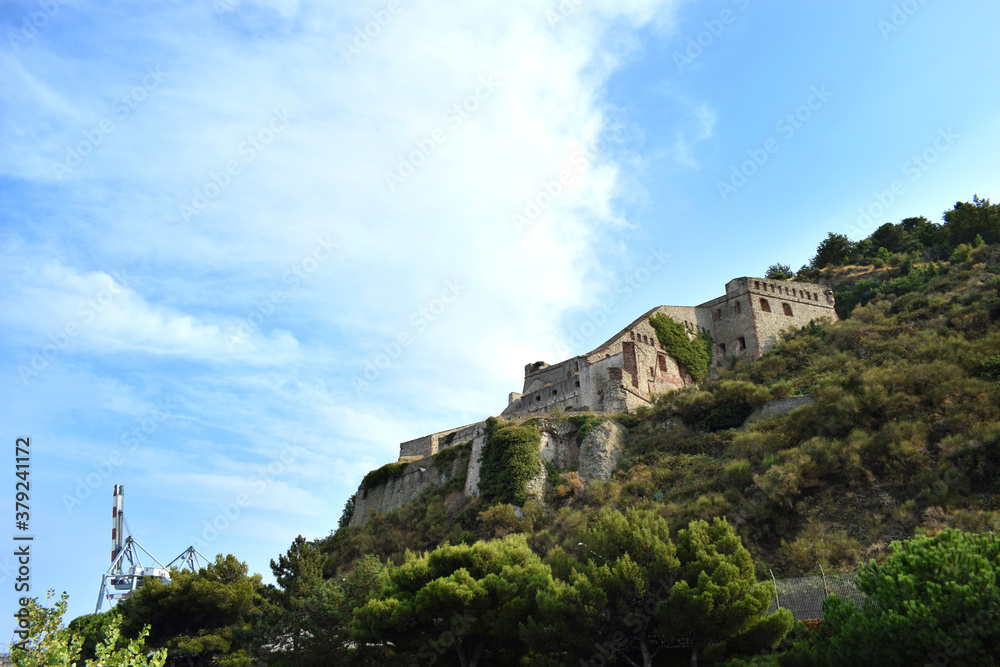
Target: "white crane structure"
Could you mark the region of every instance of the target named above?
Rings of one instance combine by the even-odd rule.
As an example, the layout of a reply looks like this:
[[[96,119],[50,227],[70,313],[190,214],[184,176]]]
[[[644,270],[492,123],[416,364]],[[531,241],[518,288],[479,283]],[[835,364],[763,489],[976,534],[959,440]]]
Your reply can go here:
[[[155,578],[165,583],[170,583],[169,569],[164,566],[144,548],[135,541],[131,535],[125,536],[126,528],[123,511],[124,485],[115,485],[113,495],[113,513],[111,565],[103,576],[95,613],[99,613],[105,597],[110,601],[125,599],[134,591],[140,587],[146,578]],[[140,558],[140,551],[150,558],[158,567],[145,567]]]

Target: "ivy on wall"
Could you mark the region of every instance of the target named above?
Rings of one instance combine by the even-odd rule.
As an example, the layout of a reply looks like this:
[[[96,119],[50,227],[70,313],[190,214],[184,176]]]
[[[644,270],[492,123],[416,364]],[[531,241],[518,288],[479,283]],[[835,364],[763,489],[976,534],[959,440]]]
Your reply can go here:
[[[499,419],[492,417],[487,420],[486,427],[487,438],[483,449],[479,485],[482,496],[489,503],[509,503],[520,506],[527,501],[526,484],[537,475],[541,467],[541,460],[539,455],[540,435],[537,429],[531,426],[506,425]]]
[[[700,382],[707,377],[711,365],[714,342],[710,334],[701,331],[692,341],[689,337],[686,328],[680,323],[662,313],[657,313],[648,319],[656,334],[659,342],[663,349],[686,368],[695,381]]]
[[[362,487],[366,489],[371,489],[394,479],[404,476],[407,465],[406,461],[405,462],[390,463],[370,472],[363,478]]]

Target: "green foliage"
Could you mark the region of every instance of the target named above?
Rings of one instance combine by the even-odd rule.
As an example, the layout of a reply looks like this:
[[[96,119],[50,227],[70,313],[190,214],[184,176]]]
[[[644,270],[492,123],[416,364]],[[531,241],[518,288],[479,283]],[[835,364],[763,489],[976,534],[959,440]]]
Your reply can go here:
[[[505,425],[498,421],[487,425],[487,439],[483,449],[479,484],[482,496],[487,502],[523,505],[527,499],[526,484],[537,475],[541,467],[541,460],[539,456],[540,435],[536,427]]]
[[[583,441],[595,427],[607,421],[607,417],[602,417],[590,415],[577,415],[568,418],[568,422],[574,426],[577,430],[576,435],[576,443],[580,445]]]
[[[94,643],[94,655],[92,659],[80,660],[85,637],[64,626],[62,620],[66,609],[68,597],[64,592],[52,608],[48,608],[39,604],[37,598],[28,599],[27,618],[28,638],[12,646],[11,657],[14,665],[18,667],[71,667],[76,664],[85,667],[162,667],[166,659],[166,650],[147,652],[144,641],[149,631],[148,627],[141,628],[133,640],[123,640],[120,635],[121,616],[116,613],[109,612],[96,624],[101,627],[100,638]],[[80,623],[91,629],[95,627],[93,623]],[[47,595],[48,600],[54,596],[54,591],[50,590]]]
[[[724,519],[716,518],[712,524],[697,520],[678,533],[677,554],[681,564],[679,581],[672,587],[669,607],[662,612],[661,621],[690,641],[694,665],[699,651],[724,642],[741,642],[744,648],[773,648],[784,637],[794,623],[791,613],[783,608],[769,617],[766,612],[774,594],[773,584],[757,582],[753,560],[730,525]]]
[[[830,232],[827,237],[817,248],[816,254],[811,261],[811,268],[820,269],[830,266],[841,266],[848,263],[855,250],[855,244],[846,236]]]
[[[919,536],[905,543],[895,542],[890,546],[891,556],[881,565],[871,562],[860,569],[857,578],[858,588],[868,595],[871,602],[859,608],[835,596],[824,602],[824,613],[833,633],[826,649],[830,664],[860,664],[909,665],[926,663],[947,664],[954,658],[954,663],[971,666],[994,665],[1000,657],[1000,545],[991,534],[972,535],[955,530],[945,530],[932,537]]]
[[[366,474],[362,481],[362,487],[366,489],[371,489],[386,483],[391,480],[400,478],[404,475],[408,464],[404,462],[390,463],[383,466]]]
[[[355,639],[359,642],[389,642],[400,658],[425,661],[444,657],[453,664],[512,664],[528,650],[520,636],[520,626],[538,612],[538,600],[553,596],[555,587],[550,568],[529,548],[524,535],[512,535],[496,541],[454,546],[444,545],[424,555],[408,554],[406,561],[389,572],[382,593],[355,611]]]
[[[344,528],[348,526],[353,517],[355,508],[356,496],[352,494],[345,503],[345,505],[338,523],[338,528]]]
[[[460,444],[449,447],[440,451],[433,455],[433,460],[436,467],[442,472],[447,473],[456,459],[471,454],[472,444],[471,440]]]
[[[662,313],[657,313],[648,319],[663,349],[686,368],[694,380],[699,382],[707,377],[712,359],[712,350],[713,344],[710,335],[702,332],[692,341],[683,325]]]
[[[377,658],[382,652],[375,647],[351,645],[353,611],[381,589],[381,578],[384,568],[378,558],[367,556],[359,561],[348,576],[335,580],[323,579],[322,572],[325,556],[317,547],[299,536],[293,542],[286,555],[280,556],[277,562],[271,560],[271,568],[278,585],[265,587],[258,598],[259,611],[255,615],[253,631],[257,652],[268,664],[279,665],[292,664],[298,667],[322,667],[333,662],[340,664]]]
[[[173,571],[171,583],[163,584],[157,579],[146,579],[142,587],[117,606],[123,618],[123,635],[136,638],[143,626],[150,626],[148,643],[155,648],[168,650],[167,664],[187,667],[217,664],[233,667],[251,665],[248,650],[250,644],[248,616],[254,611],[254,597],[260,586],[260,575],[248,576],[246,565],[231,555],[220,556],[196,573],[185,570]]]
[[[1000,355],[995,355],[985,360],[981,363],[976,371],[977,376],[995,383],[1000,383]]]
[[[975,194],[972,202],[957,202],[952,210],[948,211],[944,214],[945,225],[951,244],[956,245],[963,243],[972,244],[977,236],[987,244],[993,244],[1000,243],[1000,206],[990,203],[989,199],[981,199]]]
[[[768,267],[764,278],[776,280],[785,280],[793,278],[793,273],[789,265],[777,263]]]

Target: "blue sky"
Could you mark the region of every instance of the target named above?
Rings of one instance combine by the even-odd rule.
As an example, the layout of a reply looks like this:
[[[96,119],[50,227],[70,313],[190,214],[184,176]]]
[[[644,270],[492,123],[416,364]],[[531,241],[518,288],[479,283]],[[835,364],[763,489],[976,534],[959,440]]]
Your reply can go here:
[[[136,539],[164,563],[193,543],[207,554],[233,553],[270,579],[268,564],[297,536],[329,535],[364,473],[398,457],[398,442],[498,414],[521,384],[524,363],[586,352],[655,304],[693,305],[718,295],[731,277],[762,274],[773,262],[802,266],[829,230],[861,239],[882,223],[920,214],[936,220],[957,201],[996,195],[1000,126],[995,35],[1000,9],[992,0],[769,4],[759,0],[586,0],[461,3],[379,0],[342,7],[295,0],[137,3],[39,0],[0,6],[0,243],[3,440],[31,436],[32,594],[68,590],[71,616],[91,612],[110,550],[109,506],[114,483],[126,485],[126,517]],[[15,608],[13,559],[0,557],[0,588],[7,611]]]

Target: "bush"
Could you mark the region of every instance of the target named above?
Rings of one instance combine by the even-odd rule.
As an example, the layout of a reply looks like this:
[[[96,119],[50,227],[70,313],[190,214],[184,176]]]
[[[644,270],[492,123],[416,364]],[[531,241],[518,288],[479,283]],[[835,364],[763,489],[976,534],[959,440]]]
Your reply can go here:
[[[405,473],[406,468],[408,464],[404,462],[390,463],[370,472],[363,478],[362,485],[363,489],[371,489],[381,485],[391,480],[402,477]]]

